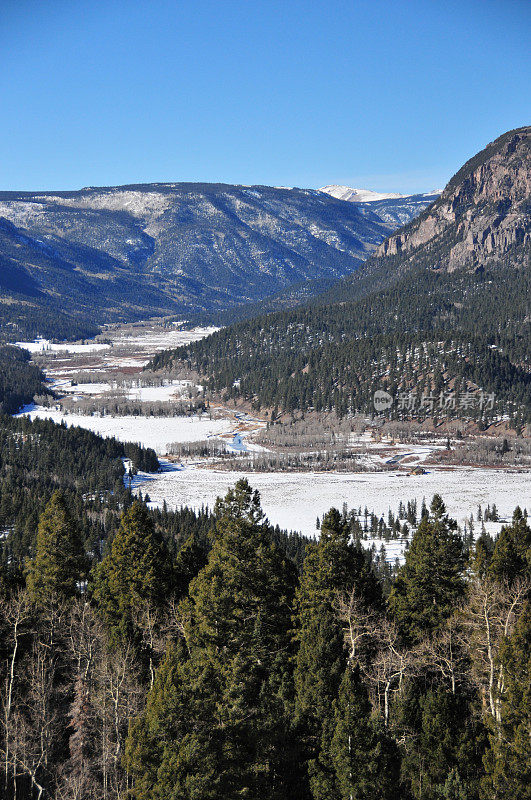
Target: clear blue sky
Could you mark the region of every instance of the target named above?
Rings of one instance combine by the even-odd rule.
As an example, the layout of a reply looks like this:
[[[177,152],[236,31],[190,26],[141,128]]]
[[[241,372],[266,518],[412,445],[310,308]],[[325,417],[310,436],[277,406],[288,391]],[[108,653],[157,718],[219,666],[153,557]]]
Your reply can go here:
[[[402,192],[423,191],[444,184],[465,160],[502,132],[531,122],[530,71],[531,3],[527,0],[313,0],[307,2],[244,0],[0,0],[0,189],[57,189],[156,181],[216,181],[314,187],[332,183]]]

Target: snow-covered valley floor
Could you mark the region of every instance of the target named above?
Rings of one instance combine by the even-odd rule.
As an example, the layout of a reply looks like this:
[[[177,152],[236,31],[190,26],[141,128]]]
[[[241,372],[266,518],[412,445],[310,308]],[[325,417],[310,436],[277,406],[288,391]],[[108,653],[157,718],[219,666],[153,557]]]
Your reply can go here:
[[[80,426],[106,437],[114,437],[120,441],[138,443],[154,449],[159,454],[167,453],[167,445],[176,442],[184,443],[205,439],[229,432],[233,423],[227,419],[210,419],[208,415],[196,416],[156,417],[134,416],[93,416],[77,414],[66,414],[59,410],[46,408],[39,406],[32,406],[22,410],[21,414],[25,414],[32,418],[46,418],[58,423],[64,422],[69,426]]]
[[[417,477],[403,472],[341,473],[256,473],[227,472],[189,466],[178,467],[166,463],[164,471],[156,475],[140,476],[136,484],[137,489],[148,493],[152,503],[162,504],[165,500],[170,508],[185,506],[199,508],[203,505],[213,506],[217,496],[225,494],[228,488],[244,475],[260,493],[264,509],[270,521],[284,528],[296,530],[306,535],[316,535],[316,518],[334,506],[341,509],[344,502],[351,508],[366,507],[379,515],[386,515],[389,508],[397,512],[399,502],[417,499],[419,510],[424,496],[428,502],[436,492],[442,495],[450,515],[461,524],[472,514],[476,517],[477,507],[495,503],[502,519],[509,519],[516,505],[531,507],[531,485],[529,472],[466,468],[451,470],[438,469]]]

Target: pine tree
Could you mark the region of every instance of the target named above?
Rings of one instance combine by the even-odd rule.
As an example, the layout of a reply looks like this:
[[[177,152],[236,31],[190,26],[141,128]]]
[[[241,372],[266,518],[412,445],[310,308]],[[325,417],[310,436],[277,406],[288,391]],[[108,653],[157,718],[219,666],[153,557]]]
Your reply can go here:
[[[519,618],[514,632],[502,645],[500,652],[500,663],[504,674],[503,690],[501,696],[501,727],[491,733],[491,745],[484,758],[486,774],[483,784],[483,797],[487,800],[497,800],[513,798],[520,800],[530,800],[531,796],[531,602],[529,598]]]
[[[191,581],[207,563],[207,554],[205,542],[200,540],[198,534],[192,533],[181,547],[175,560],[174,569],[174,578],[176,594],[180,598],[185,596]]]
[[[29,596],[33,602],[39,603],[56,596],[63,598],[72,598],[76,594],[86,566],[86,560],[78,526],[71,513],[65,496],[57,490],[52,496],[40,517],[39,521],[35,557],[27,564],[27,584]]]
[[[433,631],[449,616],[464,592],[464,554],[462,542],[455,531],[455,523],[448,519],[444,505],[439,495],[435,495],[431,505],[431,515],[424,514],[406,555],[405,562],[399,573],[391,592],[389,600],[390,609],[405,639],[411,643],[418,641],[425,635]]]
[[[475,543],[472,555],[472,566],[477,575],[482,578],[487,574],[494,550],[494,541],[488,533],[483,531]]]
[[[499,581],[511,583],[518,577],[524,575],[531,567],[531,529],[528,525],[519,507],[516,507],[511,525],[502,527],[495,544],[489,567],[489,575]]]
[[[338,791],[337,800],[397,800],[400,796],[400,759],[398,749],[393,740],[379,728],[377,722],[371,719],[371,710],[366,689],[363,685],[358,667],[351,668],[349,664],[344,674],[335,706],[334,729],[330,751],[336,775]]]
[[[216,529],[208,562],[191,584],[188,599],[181,604],[184,646],[178,654],[170,653],[159,670],[143,716],[132,727],[128,745],[128,766],[135,779],[135,791],[137,798],[222,798],[256,797],[281,798],[289,794],[298,773],[298,756],[293,754],[289,728],[288,705],[292,693],[290,632],[295,569],[273,542],[261,509],[258,492],[253,492],[246,480],[240,480],[216,506]],[[150,747],[154,736],[158,747]]]
[[[466,786],[462,780],[457,769],[453,768],[450,772],[443,786],[437,790],[437,800],[471,800],[472,796],[469,792]]]
[[[482,750],[485,744],[485,732],[466,693],[458,691],[453,695],[445,685],[426,689],[426,682],[421,679],[410,685],[409,690],[401,704],[402,717],[401,722],[410,732],[411,740],[405,751],[402,768],[403,777],[411,787],[413,796],[422,800],[430,800],[434,797],[444,796],[443,792],[457,789],[455,785],[465,784],[470,793],[465,797],[476,798],[478,794],[478,779],[480,774]],[[458,777],[448,783],[448,777],[454,769]],[[429,683],[434,684],[432,675]]]
[[[157,671],[154,684],[148,695],[145,712],[131,723],[125,749],[125,765],[134,782],[133,796],[138,800],[179,800],[201,798],[205,800],[218,800],[222,776],[219,772],[222,738],[216,723],[217,711],[213,692],[206,693],[191,670],[184,652],[184,644],[169,645],[163,661]],[[215,678],[210,670],[202,679]]]
[[[161,539],[156,536],[153,524],[144,505],[136,500],[122,516],[119,528],[111,544],[109,552],[94,571],[92,586],[93,597],[100,610],[113,638],[123,638],[132,632],[134,615],[145,603],[152,603],[156,606],[162,605],[170,589],[169,558],[167,551]]]
[[[295,668],[295,717],[305,741],[308,778],[312,797],[321,800],[337,797],[336,779],[330,753],[334,722],[332,709],[346,665],[346,659],[343,630],[337,614],[338,595],[356,590],[368,605],[380,602],[379,588],[359,545],[351,545],[348,527],[334,508],[323,518],[319,542],[311,548],[305,559],[301,583],[297,593],[295,623],[299,648]]]

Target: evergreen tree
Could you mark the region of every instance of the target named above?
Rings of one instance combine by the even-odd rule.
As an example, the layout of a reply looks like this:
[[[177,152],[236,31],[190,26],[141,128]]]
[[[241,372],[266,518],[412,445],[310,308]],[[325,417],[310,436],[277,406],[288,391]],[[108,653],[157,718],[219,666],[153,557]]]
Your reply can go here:
[[[489,567],[489,575],[499,581],[513,582],[516,578],[523,575],[531,569],[531,529],[528,525],[519,507],[514,512],[511,526],[503,526],[495,544]]]
[[[378,603],[381,598],[376,580],[359,545],[351,545],[349,529],[336,509],[332,509],[322,520],[320,540],[307,554],[304,564],[302,577],[296,600],[297,615],[295,622],[299,647],[295,667],[295,685],[296,689],[295,716],[305,742],[308,777],[312,797],[321,800],[337,798],[336,778],[330,752],[334,724],[333,707],[345,669],[346,659],[343,630],[337,614],[338,596],[342,593],[350,593],[354,588],[367,605]]]
[[[424,680],[412,685],[402,704],[400,724],[411,734],[410,743],[405,750],[402,768],[403,779],[411,786],[413,796],[419,800],[430,800],[434,798],[445,797],[444,792],[467,790],[466,798],[477,798],[482,755],[485,744],[485,730],[475,713],[470,697],[459,691],[454,694],[442,686],[425,689],[427,676]],[[448,779],[453,770],[455,774],[453,780]]]
[[[203,798],[286,797],[297,778],[298,762],[289,733],[288,705],[291,695],[291,642],[290,631],[295,569],[274,543],[262,512],[258,492],[253,492],[246,480],[240,480],[216,506],[216,529],[208,563],[191,583],[189,597],[181,606],[186,653],[168,655],[149,694],[146,711],[132,729],[128,745],[128,766],[134,777],[136,797]],[[148,741],[157,736],[159,749],[136,749],[136,740]]]
[[[336,775],[338,791],[336,795],[337,800],[397,800],[400,796],[400,760],[397,746],[371,717],[370,703],[357,666],[352,669],[349,664],[345,672],[340,686],[338,699],[335,704],[334,731],[330,751]]]
[[[81,538],[78,526],[70,511],[66,498],[61,492],[55,491],[39,519],[35,556],[27,564],[27,581],[28,593],[33,602],[41,602],[56,595],[62,598],[70,598],[75,595],[83,575],[86,562]]]
[[[531,796],[531,602],[529,598],[518,620],[514,633],[503,644],[500,651],[500,662],[504,678],[501,698],[501,719],[500,728],[492,732],[491,745],[485,756],[486,774],[483,785],[483,797],[487,800],[502,800],[516,798],[520,800],[529,800]]]
[[[162,606],[171,586],[169,567],[169,557],[163,542],[155,533],[153,523],[145,506],[136,500],[122,516],[119,528],[112,542],[108,553],[94,571],[92,587],[93,597],[100,610],[113,638],[123,638],[132,632],[134,615],[146,603]]]
[[[477,575],[483,578],[487,573],[491,562],[495,544],[493,539],[486,531],[482,532],[475,543],[471,559],[473,568]]]
[[[213,692],[207,692],[190,669],[184,651],[184,643],[169,644],[165,657],[157,671],[154,684],[148,695],[145,712],[131,723],[125,749],[125,765],[134,782],[133,796],[138,800],[176,800],[192,799],[216,800],[219,796],[221,777],[219,767],[221,760],[222,736],[216,723],[217,711]],[[201,680],[216,679],[210,670]]]
[[[449,616],[464,592],[464,552],[461,540],[454,530],[456,526],[446,515],[444,505],[439,495],[435,495],[431,505],[431,515],[423,514],[406,555],[405,562],[398,575],[389,598],[390,609],[405,639],[411,643],[418,641],[425,635],[433,631]]]
[[[450,772],[443,786],[437,790],[437,800],[471,800],[472,796],[465,785],[460,776],[457,769],[453,768]]]

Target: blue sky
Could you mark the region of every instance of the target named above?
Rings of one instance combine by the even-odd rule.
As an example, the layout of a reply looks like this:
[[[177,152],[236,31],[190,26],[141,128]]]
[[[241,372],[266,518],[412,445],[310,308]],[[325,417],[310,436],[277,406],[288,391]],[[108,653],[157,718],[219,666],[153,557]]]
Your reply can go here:
[[[0,0],[0,189],[61,189],[155,181],[215,181],[313,187],[334,183],[390,191],[423,191],[443,185],[465,160],[502,132],[531,122],[530,69],[531,3],[524,0],[371,0],[292,2],[249,0],[104,0]]]

